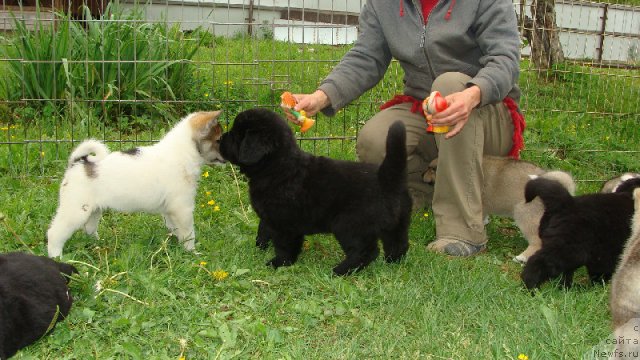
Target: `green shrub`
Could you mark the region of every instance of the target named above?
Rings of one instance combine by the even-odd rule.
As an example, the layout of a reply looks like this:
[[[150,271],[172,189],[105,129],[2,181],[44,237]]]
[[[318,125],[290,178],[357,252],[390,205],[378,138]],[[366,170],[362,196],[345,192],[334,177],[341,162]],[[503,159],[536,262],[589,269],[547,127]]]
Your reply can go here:
[[[17,59],[8,62],[9,78],[5,85],[7,100],[32,99],[43,108],[47,103],[57,109],[70,111],[74,102],[74,114],[82,117],[91,116],[102,119],[108,125],[114,125],[115,119],[136,116],[174,118],[176,109],[170,105],[172,101],[183,100],[192,90],[194,65],[190,62],[205,37],[186,36],[177,25],[169,27],[165,24],[146,23],[139,9],[126,13],[115,3],[109,3],[100,19],[92,19],[89,9],[85,7],[85,22],[72,21],[66,14],[55,14],[55,22],[49,23],[42,20],[38,11],[35,30],[28,30],[23,20],[14,17],[15,35],[8,40],[8,45],[0,48],[0,58]]]

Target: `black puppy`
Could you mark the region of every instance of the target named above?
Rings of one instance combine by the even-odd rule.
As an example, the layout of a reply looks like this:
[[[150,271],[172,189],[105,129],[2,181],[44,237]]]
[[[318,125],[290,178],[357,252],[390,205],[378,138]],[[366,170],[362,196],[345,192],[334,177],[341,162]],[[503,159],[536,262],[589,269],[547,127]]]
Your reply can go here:
[[[223,157],[240,168],[249,180],[249,191],[252,205],[260,219],[256,245],[266,249],[270,240],[274,245],[276,256],[267,264],[274,267],[287,266],[294,263],[301,251],[305,235],[321,233],[333,233],[347,257],[333,269],[336,274],[343,275],[361,269],[377,258],[379,252],[377,240],[382,239],[386,262],[399,261],[408,250],[408,228],[410,223],[411,201],[407,188],[406,171],[406,137],[404,125],[400,122],[393,124],[389,130],[386,146],[386,157],[380,166],[357,162],[341,161],[312,155],[301,150],[287,122],[273,111],[262,109],[251,109],[238,114],[230,131],[224,134],[221,139],[220,150]]]
[[[555,181],[542,178],[537,178],[529,181],[525,187],[525,200],[528,202],[539,196],[546,208],[539,227],[539,234],[542,241],[542,248],[531,257],[523,269],[521,277],[528,289],[536,288],[549,279],[561,276],[565,287],[571,287],[574,271],[582,266],[586,266],[591,281],[608,281],[614,272],[626,241],[630,235],[631,220],[634,210],[632,192],[634,188],[640,186],[639,180],[635,180],[619,185],[616,193],[598,193],[572,197],[562,185]]]
[[[69,312],[72,304],[72,299],[68,291],[68,276],[78,272],[72,265],[56,262],[46,257],[15,252],[0,255],[0,359],[4,360],[12,356],[20,349],[38,340],[59,321],[63,320]]]

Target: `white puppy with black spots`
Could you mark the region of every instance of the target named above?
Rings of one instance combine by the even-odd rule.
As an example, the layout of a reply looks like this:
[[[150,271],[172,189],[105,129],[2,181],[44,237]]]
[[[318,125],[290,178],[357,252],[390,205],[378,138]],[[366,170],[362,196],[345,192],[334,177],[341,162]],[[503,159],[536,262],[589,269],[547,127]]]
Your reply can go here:
[[[162,214],[167,227],[189,251],[195,249],[195,235],[193,217],[196,190],[202,165],[225,162],[219,152],[219,140],[223,130],[217,120],[221,111],[192,113],[184,118],[156,144],[121,152],[111,152],[103,143],[96,140],[86,140],[72,152],[60,189],[59,206],[47,233],[49,257],[61,256],[64,245],[75,231],[83,228],[86,233],[98,237],[97,228],[103,210],[110,209],[126,212],[139,211]]]

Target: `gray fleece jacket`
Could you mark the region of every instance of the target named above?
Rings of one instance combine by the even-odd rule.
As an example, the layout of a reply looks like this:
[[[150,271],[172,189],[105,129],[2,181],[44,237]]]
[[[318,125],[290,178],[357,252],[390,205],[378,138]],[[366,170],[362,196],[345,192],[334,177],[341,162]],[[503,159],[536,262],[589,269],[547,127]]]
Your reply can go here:
[[[520,41],[512,0],[439,0],[425,22],[422,14],[420,0],[367,0],[361,11],[359,19],[359,33],[357,41],[318,88],[328,95],[332,105],[322,110],[325,114],[331,116],[374,86],[383,78],[392,58],[397,59],[404,71],[404,94],[423,100],[429,93],[434,79],[445,72],[461,72],[473,77],[468,85],[478,85],[482,96],[480,106],[496,103],[508,96],[518,102],[520,97],[520,91],[517,85],[519,75]]]

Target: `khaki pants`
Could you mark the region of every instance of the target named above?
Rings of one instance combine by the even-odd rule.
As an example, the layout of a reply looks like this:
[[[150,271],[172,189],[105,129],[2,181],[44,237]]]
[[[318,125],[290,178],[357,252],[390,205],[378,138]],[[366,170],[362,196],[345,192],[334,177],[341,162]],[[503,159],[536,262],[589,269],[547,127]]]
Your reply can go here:
[[[436,223],[436,238],[446,238],[459,240],[476,245],[486,244],[482,208],[482,191],[483,185],[482,154],[506,156],[512,147],[513,125],[508,109],[501,103],[484,106],[471,112],[469,119],[462,131],[452,138],[444,140],[444,135],[426,133],[426,122],[422,113],[411,113],[411,103],[399,104],[383,110],[367,121],[359,133],[356,148],[357,155],[360,161],[380,164],[384,157],[387,130],[394,121],[403,120],[407,130],[408,170],[408,184],[415,205],[421,207],[431,203]],[[434,81],[432,90],[438,90],[445,96],[452,93],[464,90],[470,77],[461,73],[445,73]],[[422,175],[431,161],[438,158],[435,188],[423,182]]]

